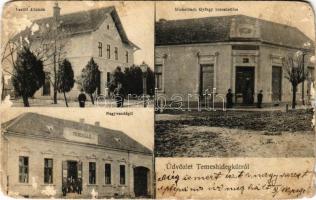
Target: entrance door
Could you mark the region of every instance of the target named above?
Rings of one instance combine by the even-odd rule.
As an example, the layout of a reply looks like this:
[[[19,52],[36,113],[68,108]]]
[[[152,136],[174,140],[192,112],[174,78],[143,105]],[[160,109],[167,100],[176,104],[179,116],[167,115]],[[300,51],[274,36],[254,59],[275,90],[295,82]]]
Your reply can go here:
[[[148,178],[149,169],[148,169],[144,167],[135,167],[134,170],[134,192],[136,197],[144,197],[148,196]]]
[[[244,105],[250,105],[254,103],[254,76],[255,70],[254,72],[254,67],[236,67],[236,82],[235,86],[236,96],[236,102],[240,102],[238,99],[240,98],[243,100],[241,101]]]
[[[69,181],[70,179],[71,183],[72,181],[77,180],[78,176],[78,172],[77,163],[76,161],[68,161],[68,177],[67,177]]]
[[[272,101],[281,101],[282,91],[282,68],[278,66],[273,66],[272,69]]]
[[[62,186],[63,194],[66,195],[66,193],[76,193],[81,194],[82,188],[82,164],[79,160],[79,162],[75,161],[63,161],[62,165],[63,171],[62,170],[63,176],[62,174],[63,179]]]
[[[203,97],[203,96],[206,92],[209,94],[213,91],[214,83],[214,65],[212,64],[201,64],[200,67],[200,96]]]

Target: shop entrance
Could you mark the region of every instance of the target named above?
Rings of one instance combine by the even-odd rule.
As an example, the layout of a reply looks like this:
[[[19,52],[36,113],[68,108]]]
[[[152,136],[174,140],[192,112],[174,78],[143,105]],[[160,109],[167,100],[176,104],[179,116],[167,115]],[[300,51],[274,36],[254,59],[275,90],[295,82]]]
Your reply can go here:
[[[63,177],[62,188],[63,194],[65,197],[67,193],[74,193],[81,194],[82,188],[82,163],[79,161],[63,161],[62,167],[63,169],[62,174],[63,172]]]
[[[254,102],[254,82],[255,68],[253,67],[236,67],[236,85],[235,83],[236,89],[235,87],[236,95],[236,101],[237,103],[241,103],[244,105],[252,105]]]
[[[149,174],[150,170],[148,168],[142,167],[135,167],[134,170],[134,192],[136,197],[148,197],[149,195],[148,189],[149,179]]]

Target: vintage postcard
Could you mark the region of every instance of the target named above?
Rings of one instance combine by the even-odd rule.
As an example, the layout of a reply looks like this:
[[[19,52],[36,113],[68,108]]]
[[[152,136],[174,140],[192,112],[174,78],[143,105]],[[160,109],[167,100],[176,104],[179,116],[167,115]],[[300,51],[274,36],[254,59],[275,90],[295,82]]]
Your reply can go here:
[[[156,106],[155,125],[156,198],[246,199],[295,198],[309,197],[314,194],[315,136],[313,119],[315,100],[315,29],[314,12],[312,6],[306,2],[292,1],[273,2],[269,1],[214,1],[192,2],[191,1],[156,2],[155,41]]]
[[[8,1],[3,5],[1,20],[1,35],[0,174],[1,198],[18,199],[22,198],[67,199],[283,199],[296,199],[315,196],[315,85],[315,16],[312,4],[302,1],[69,1],[41,1]]]

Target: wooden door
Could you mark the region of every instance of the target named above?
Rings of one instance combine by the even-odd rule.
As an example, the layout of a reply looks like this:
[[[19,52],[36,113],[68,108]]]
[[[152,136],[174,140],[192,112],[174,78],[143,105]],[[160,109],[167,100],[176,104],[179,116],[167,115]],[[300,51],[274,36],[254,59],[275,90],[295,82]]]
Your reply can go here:
[[[236,82],[235,84],[236,102],[241,102],[236,98],[241,98],[244,105],[250,105],[254,103],[254,82],[255,82],[254,78],[255,72],[254,67],[236,67]]]

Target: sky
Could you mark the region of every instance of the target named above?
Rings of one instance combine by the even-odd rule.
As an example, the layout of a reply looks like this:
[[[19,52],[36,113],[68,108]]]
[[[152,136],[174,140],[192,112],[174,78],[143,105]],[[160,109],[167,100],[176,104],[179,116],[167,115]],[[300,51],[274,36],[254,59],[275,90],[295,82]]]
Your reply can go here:
[[[129,40],[131,41],[141,48],[141,49],[135,52],[134,59],[135,64],[141,64],[144,60],[152,69],[154,64],[154,11],[154,2],[120,2],[98,1],[58,1],[59,7],[61,7],[61,14],[71,13],[74,12],[88,10],[101,7],[115,6]],[[50,17],[53,16],[53,6],[56,1],[19,1],[7,3],[3,9],[2,18],[3,25],[2,26],[2,39],[9,33],[18,32],[22,30],[28,25],[30,25],[30,20],[46,17]],[[45,9],[45,11],[20,11],[16,9],[28,8],[36,8]]]
[[[168,20],[181,19],[196,18],[214,16],[236,15],[241,14],[259,18],[292,26],[299,28],[302,32],[315,41],[315,27],[313,7],[306,3],[295,1],[291,2],[287,1],[282,1],[278,2],[274,1],[230,1],[226,2],[214,1],[201,1],[191,2],[176,1],[172,2],[160,2],[156,4],[156,21],[162,18]],[[190,8],[198,10],[201,8],[209,8],[202,11],[175,11],[175,8]],[[215,8],[232,8],[233,11],[216,11]],[[205,11],[212,9],[212,11]]]

